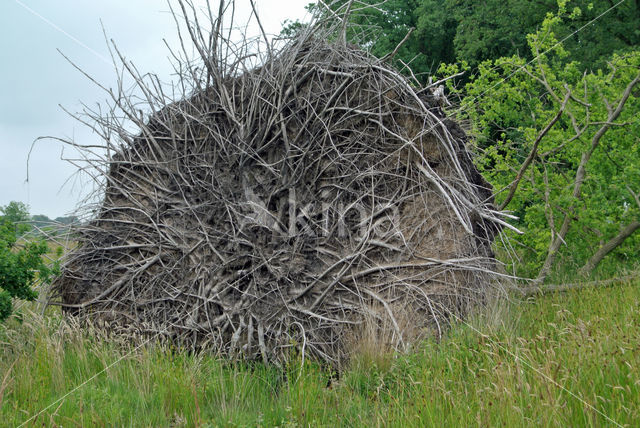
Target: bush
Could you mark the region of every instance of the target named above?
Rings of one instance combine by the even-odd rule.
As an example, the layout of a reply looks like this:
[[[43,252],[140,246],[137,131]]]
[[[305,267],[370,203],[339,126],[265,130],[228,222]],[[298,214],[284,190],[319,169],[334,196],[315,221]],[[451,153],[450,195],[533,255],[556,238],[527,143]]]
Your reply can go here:
[[[0,207],[0,322],[6,320],[13,311],[13,298],[29,301],[34,301],[38,294],[32,287],[36,281],[47,281],[58,272],[57,262],[50,266],[45,263],[42,256],[48,252],[48,244],[43,240],[28,242],[22,237],[31,227],[25,222],[29,220],[27,208],[23,203],[12,202],[5,207]]]

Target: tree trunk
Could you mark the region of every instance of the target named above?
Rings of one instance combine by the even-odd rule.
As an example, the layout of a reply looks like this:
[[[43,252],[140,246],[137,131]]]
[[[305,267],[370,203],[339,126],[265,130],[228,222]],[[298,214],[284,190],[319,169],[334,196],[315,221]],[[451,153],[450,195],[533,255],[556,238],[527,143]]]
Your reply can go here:
[[[590,274],[595,268],[607,255],[621,244],[638,229],[640,228],[640,221],[634,220],[620,231],[617,235],[601,246],[598,250],[579,271],[582,275],[586,276]]]

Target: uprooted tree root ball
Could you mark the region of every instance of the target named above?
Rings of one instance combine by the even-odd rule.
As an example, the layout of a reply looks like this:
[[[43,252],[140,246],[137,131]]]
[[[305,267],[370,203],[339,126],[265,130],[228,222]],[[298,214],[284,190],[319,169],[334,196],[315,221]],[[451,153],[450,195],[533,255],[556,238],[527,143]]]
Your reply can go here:
[[[234,357],[282,362],[294,349],[333,364],[346,359],[359,335],[372,332],[397,350],[428,334],[440,334],[450,321],[465,317],[472,306],[483,303],[496,280],[492,241],[504,223],[493,208],[491,190],[475,168],[466,146],[467,138],[459,125],[445,116],[429,88],[420,88],[386,63],[342,42],[332,30],[317,24],[276,50],[267,51],[259,66],[250,67],[243,51],[226,54],[221,37],[202,37],[196,24],[188,28],[203,58],[199,68],[186,61],[180,77],[184,94],[176,101],[168,100],[158,87],[138,79],[153,114],[143,121],[131,99],[114,96],[115,103],[140,129],[132,136],[116,114],[93,117],[108,142],[109,156],[96,170],[104,173],[103,199],[95,218],[74,230],[78,243],[65,262],[62,274],[53,285],[54,297],[69,312],[124,334],[168,339],[189,347],[206,348]]]

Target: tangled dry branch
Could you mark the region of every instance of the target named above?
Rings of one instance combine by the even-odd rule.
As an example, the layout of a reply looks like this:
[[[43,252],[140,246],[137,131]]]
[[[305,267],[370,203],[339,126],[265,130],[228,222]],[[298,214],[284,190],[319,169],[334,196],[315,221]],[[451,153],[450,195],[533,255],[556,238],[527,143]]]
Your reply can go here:
[[[104,183],[100,208],[93,219],[74,230],[78,245],[65,262],[62,275],[53,286],[55,302],[80,317],[103,321],[118,331],[163,337],[191,347],[207,347],[229,356],[282,362],[294,349],[334,364],[349,356],[349,344],[367,329],[399,349],[427,334],[439,334],[452,317],[464,317],[472,306],[483,303],[496,278],[491,242],[505,224],[494,207],[491,190],[473,165],[462,128],[444,115],[431,91],[412,82],[384,62],[344,42],[339,34],[344,28],[316,21],[290,41],[260,49],[253,42],[231,43],[223,18],[234,4],[221,1],[216,15],[209,6],[210,32],[205,31],[192,4],[181,0],[175,16],[184,15],[188,36],[182,39],[184,54],[175,54],[179,93],[167,95],[156,78],[144,77],[114,49],[114,57],[137,82],[141,99],[110,89],[114,104],[110,111],[89,113],[89,124],[103,136],[107,155],[92,162],[98,181]],[[186,61],[187,43],[195,45],[200,61]],[[151,115],[140,117],[141,102]]]

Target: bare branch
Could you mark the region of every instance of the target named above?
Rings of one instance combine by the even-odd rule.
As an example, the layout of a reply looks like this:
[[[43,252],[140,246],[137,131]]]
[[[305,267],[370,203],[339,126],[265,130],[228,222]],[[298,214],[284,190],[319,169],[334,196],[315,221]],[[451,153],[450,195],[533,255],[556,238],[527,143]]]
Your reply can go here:
[[[498,208],[503,211],[512,199],[524,174],[536,155],[539,144],[549,131],[560,118],[564,111],[571,94],[571,92],[567,92],[558,112],[538,135],[533,144],[531,151],[521,166],[514,180],[510,186],[508,195]]]

